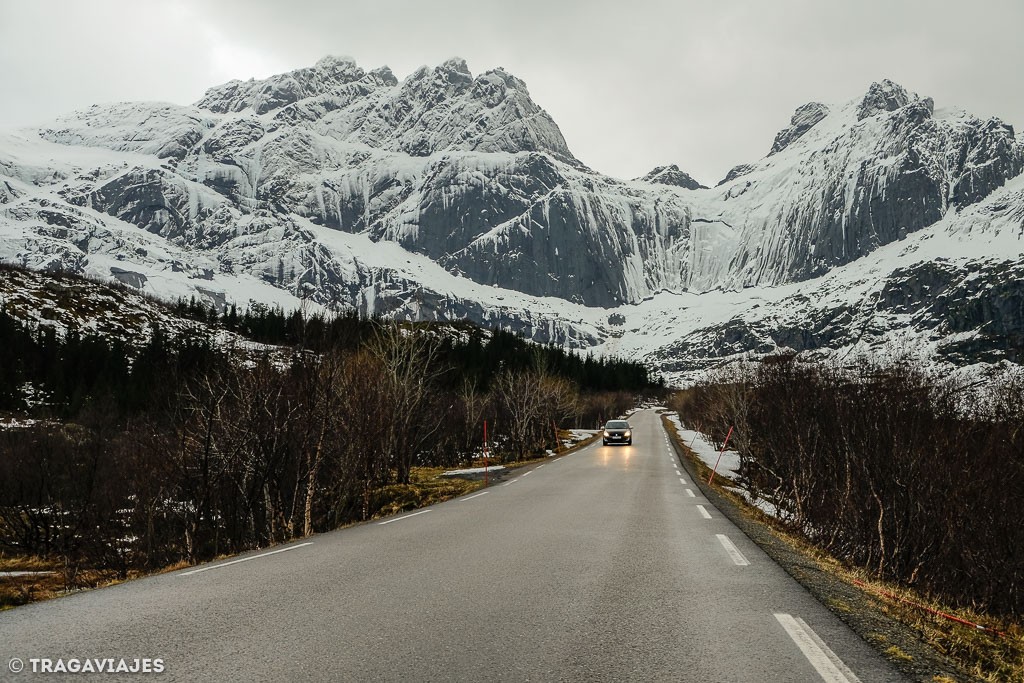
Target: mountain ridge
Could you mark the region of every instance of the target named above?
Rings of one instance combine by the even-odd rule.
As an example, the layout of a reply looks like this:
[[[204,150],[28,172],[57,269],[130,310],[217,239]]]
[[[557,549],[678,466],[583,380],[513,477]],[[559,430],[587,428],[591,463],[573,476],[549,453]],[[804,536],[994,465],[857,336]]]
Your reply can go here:
[[[934,104],[887,80],[872,84],[862,96],[839,105],[812,102],[798,108],[763,159],[736,168],[715,188],[705,188],[672,164],[630,182],[595,173],[573,156],[555,122],[531,99],[524,83],[500,68],[473,76],[463,59],[421,68],[400,81],[384,66],[367,72],[349,58],[323,58],[317,65],[264,79],[215,85],[193,106],[138,103],[95,106],[35,131],[0,139],[0,258],[35,268],[58,267],[116,279],[161,295],[198,294],[216,305],[253,298],[282,304],[310,299],[319,305],[426,318],[462,317],[523,332],[540,341],[611,349],[624,329],[586,311],[642,306],[662,293],[741,292],[814,283],[918,232],[940,229],[955,243],[978,230],[959,214],[1000,192],[1024,167],[1024,148],[1009,125],[960,112],[935,114]],[[655,363],[668,363],[659,338],[637,348]],[[996,232],[1013,229],[1013,211],[1000,213]],[[1002,192],[1010,210],[1021,205],[1018,193]],[[991,257],[1020,258],[1013,249]],[[504,299],[521,299],[521,306],[505,306]]]

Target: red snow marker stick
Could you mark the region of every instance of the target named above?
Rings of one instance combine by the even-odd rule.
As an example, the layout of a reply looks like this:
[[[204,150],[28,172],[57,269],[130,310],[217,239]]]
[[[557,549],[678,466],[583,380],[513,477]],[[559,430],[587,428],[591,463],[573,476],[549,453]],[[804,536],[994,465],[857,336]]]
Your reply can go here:
[[[713,479],[717,471],[718,466],[727,444],[733,430],[731,426],[724,443],[718,459],[717,459],[715,467],[709,479],[708,484],[711,485]]]
[[[484,462],[485,484],[486,488],[488,484],[488,460],[487,437],[487,422],[485,419],[483,424],[484,428]]]
[[[897,596],[880,589],[870,586],[858,580],[852,579],[852,583],[866,589],[873,591],[898,602],[902,602],[946,619],[972,627],[1005,638],[1006,634],[991,628],[966,620],[957,617],[911,601]]]

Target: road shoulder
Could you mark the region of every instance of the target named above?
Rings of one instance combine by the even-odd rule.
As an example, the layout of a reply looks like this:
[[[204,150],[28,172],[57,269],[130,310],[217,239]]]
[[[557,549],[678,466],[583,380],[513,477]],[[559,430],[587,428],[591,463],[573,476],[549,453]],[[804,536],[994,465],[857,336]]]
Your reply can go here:
[[[885,613],[878,602],[862,590],[835,576],[814,557],[801,550],[757,518],[760,512],[725,495],[717,487],[708,485],[701,468],[707,468],[685,447],[662,413],[662,423],[677,458],[709,502],[713,505],[820,602],[903,673],[915,681],[964,680],[970,678],[954,662],[923,641],[916,630]]]

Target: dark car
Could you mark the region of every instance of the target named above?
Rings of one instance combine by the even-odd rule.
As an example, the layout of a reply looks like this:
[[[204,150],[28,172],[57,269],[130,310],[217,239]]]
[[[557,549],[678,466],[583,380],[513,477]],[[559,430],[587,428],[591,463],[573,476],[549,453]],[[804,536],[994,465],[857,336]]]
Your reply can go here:
[[[620,443],[630,445],[632,444],[632,429],[627,421],[623,420],[610,420],[605,426],[603,433],[603,445],[607,446],[611,443]]]

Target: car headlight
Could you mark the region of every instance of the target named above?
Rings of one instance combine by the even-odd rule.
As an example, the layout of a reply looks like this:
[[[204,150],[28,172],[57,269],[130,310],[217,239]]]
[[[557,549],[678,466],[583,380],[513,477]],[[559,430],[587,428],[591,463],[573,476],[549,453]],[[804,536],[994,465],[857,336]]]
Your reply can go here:
[[[603,436],[607,437],[611,435],[610,434],[607,430],[604,430],[603,435]]]
[[[624,434],[625,437],[630,437],[631,435],[631,431],[627,430]]]

